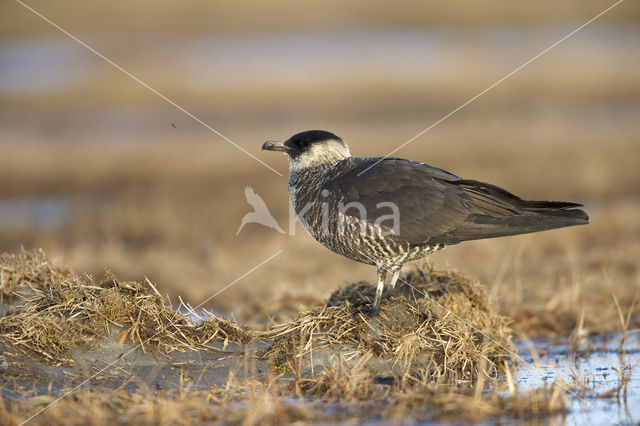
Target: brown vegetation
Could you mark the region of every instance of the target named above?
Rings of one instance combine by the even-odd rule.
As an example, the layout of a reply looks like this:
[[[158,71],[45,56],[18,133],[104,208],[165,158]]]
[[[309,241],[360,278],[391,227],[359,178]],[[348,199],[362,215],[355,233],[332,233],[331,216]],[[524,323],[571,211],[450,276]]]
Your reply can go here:
[[[136,343],[141,351],[152,350],[168,355],[176,351],[203,351],[216,347],[226,349],[231,342],[240,345],[263,342],[268,346],[258,352],[257,359],[270,359],[272,371],[279,373],[294,372],[306,376],[341,359],[356,362],[366,358],[374,359],[365,366],[373,373],[385,375],[411,372],[420,369],[429,376],[446,377],[451,380],[473,380],[480,374],[494,376],[514,351],[505,318],[499,316],[478,284],[457,274],[418,270],[404,277],[395,297],[384,303],[382,314],[372,318],[366,317],[344,297],[341,306],[320,307],[299,314],[295,320],[263,330],[251,330],[206,313],[202,321],[194,323],[185,315],[169,307],[151,283],[121,282],[111,275],[106,281],[98,281],[87,275],[79,275],[51,264],[41,251],[1,255],[0,260],[2,298],[10,302],[9,309],[0,319],[0,345],[39,361],[52,365],[77,367],[69,353],[78,345],[90,348],[105,339]],[[374,286],[370,285],[365,292],[371,294]],[[252,349],[235,350],[237,355]],[[334,296],[331,301],[336,305],[338,297]]]
[[[621,357],[619,386],[596,393],[587,376],[526,393],[518,389],[511,336],[567,339],[582,351],[592,337],[623,331],[623,341],[640,326],[637,299],[640,289],[640,120],[637,38],[639,3],[626,1],[393,155],[424,161],[465,177],[494,183],[526,198],[585,202],[590,226],[455,245],[430,257],[428,264],[409,269],[379,317],[360,316],[358,306],[371,300],[374,269],[331,254],[297,227],[293,237],[250,223],[236,236],[242,216],[249,211],[243,188],[253,186],[285,231],[290,231],[285,159],[260,155],[261,142],[320,127],[345,137],[355,155],[385,155],[613,3],[602,0],[525,3],[495,0],[472,6],[468,1],[431,2],[411,1],[392,11],[386,2],[311,2],[301,6],[285,0],[247,6],[228,1],[154,2],[55,3],[32,0],[29,4],[283,174],[282,178],[88,52],[17,3],[2,5],[0,32],[7,53],[25,53],[26,60],[8,58],[9,74],[25,87],[2,81],[0,180],[0,323],[1,424],[17,424],[46,407],[33,423],[106,424],[209,423],[277,424],[288,422],[531,420],[566,412],[567,397],[625,395],[631,375]],[[265,38],[278,46],[301,35],[321,36],[327,30],[335,37],[404,37],[416,31],[433,41],[440,55],[421,45],[399,57],[370,42],[369,62],[358,67],[359,51],[344,70],[331,45],[317,57],[333,59],[331,73],[305,74],[294,85],[267,48],[242,54],[227,69],[247,70],[249,56],[257,55],[253,77],[227,85],[207,52],[184,62],[186,50],[223,38],[228,47]],[[61,204],[64,214],[52,225],[32,220],[42,199]],[[203,320],[194,324],[184,312],[206,300],[209,313],[196,310]],[[55,400],[94,374],[92,381],[59,401]],[[208,72],[195,81],[189,77],[201,67]],[[251,269],[281,250],[280,254],[256,270]],[[270,72],[258,66],[277,62]],[[47,86],[50,77],[62,86]]]
[[[196,323],[166,305],[151,283],[120,282],[113,276],[102,282],[53,265],[41,251],[1,255],[2,296],[11,306],[0,318],[0,336],[5,372],[2,384],[3,389],[28,398],[3,398],[0,404],[0,416],[6,424],[17,423],[36,413],[34,424],[44,424],[70,411],[79,413],[66,424],[112,424],[169,422],[179,424],[212,421],[249,424],[272,424],[295,421],[339,421],[374,418],[426,420],[480,420],[486,418],[530,418],[565,412],[564,389],[561,385],[512,396],[483,391],[487,379],[496,380],[514,354],[508,328],[478,284],[454,273],[418,269],[400,278],[402,283],[391,300],[383,302],[381,315],[368,319],[350,301],[371,297],[373,286],[358,283],[333,294],[332,305],[300,314],[296,320],[264,330],[249,330],[220,318],[210,317]],[[224,353],[228,355],[217,359],[214,369],[227,365],[226,382],[208,382],[204,365],[198,376],[180,368],[179,381],[156,394],[143,384],[133,393],[125,389],[137,372],[125,358],[131,350],[163,353],[170,359],[178,352],[190,351],[193,362],[206,352]],[[110,363],[126,375],[109,373],[104,367],[90,377],[96,384],[90,389],[77,390],[74,386],[103,365],[95,361],[87,368],[93,347],[102,345],[105,339],[116,342],[126,354]],[[37,363],[73,367],[64,372],[71,382],[54,394],[34,396],[24,382],[41,389],[53,376]],[[89,350],[80,364],[69,354],[76,346]],[[225,360],[244,358],[244,374]],[[267,359],[272,368],[257,374],[255,366]],[[321,405],[296,402],[301,397],[316,397]],[[331,403],[349,406],[345,411],[328,409]],[[186,365],[184,356],[172,365]],[[123,343],[131,341],[137,345],[132,349]],[[265,349],[253,351],[260,341]]]

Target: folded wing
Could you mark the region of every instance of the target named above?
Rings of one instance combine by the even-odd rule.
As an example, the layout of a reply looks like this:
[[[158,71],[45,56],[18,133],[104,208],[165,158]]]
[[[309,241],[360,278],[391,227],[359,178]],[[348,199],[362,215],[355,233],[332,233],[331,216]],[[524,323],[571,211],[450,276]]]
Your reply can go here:
[[[377,163],[374,167],[358,176],[380,158],[361,158],[354,161],[354,166],[347,172],[324,185],[344,205],[355,202],[360,203],[367,212],[366,220],[373,224],[380,215],[389,215],[390,210],[380,207],[380,203],[395,203],[399,212],[399,234],[393,237],[414,244],[454,244],[462,241],[534,232],[588,223],[588,217],[585,212],[576,208],[582,205],[566,202],[540,201],[523,200],[503,189],[493,185],[471,180],[466,180],[432,166],[403,159],[387,158]],[[356,209],[346,209],[345,214],[359,217],[360,212]]]

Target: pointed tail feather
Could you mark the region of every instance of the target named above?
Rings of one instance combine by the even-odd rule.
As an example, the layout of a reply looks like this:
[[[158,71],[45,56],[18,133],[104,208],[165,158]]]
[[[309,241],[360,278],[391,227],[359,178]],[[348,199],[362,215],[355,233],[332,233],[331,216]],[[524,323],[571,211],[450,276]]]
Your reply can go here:
[[[526,209],[523,213],[507,217],[495,217],[479,214],[470,215],[463,225],[457,227],[447,235],[447,244],[454,244],[461,241],[514,235],[537,232],[572,226],[589,224],[588,215],[583,210],[575,209],[549,208],[537,209]]]
[[[579,209],[583,205],[570,202],[531,200],[524,200],[509,192],[497,186],[473,180],[459,180],[448,182],[461,188],[469,198],[470,213],[463,221],[444,235],[439,236],[438,241],[447,244],[454,244],[462,241],[497,237],[529,233],[566,227],[587,224],[589,220],[588,216],[583,210]]]
[[[544,201],[524,200],[520,199],[518,201],[521,207],[528,209],[573,209],[579,207],[583,207],[583,205],[578,203],[569,202],[549,201]]]

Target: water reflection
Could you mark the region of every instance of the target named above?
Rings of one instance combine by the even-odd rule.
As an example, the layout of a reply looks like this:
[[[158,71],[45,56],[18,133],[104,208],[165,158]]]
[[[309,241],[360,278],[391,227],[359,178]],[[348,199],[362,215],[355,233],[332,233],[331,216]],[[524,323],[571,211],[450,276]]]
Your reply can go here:
[[[519,353],[528,364],[521,364],[518,370],[518,387],[520,391],[537,388],[543,385],[549,385],[562,378],[571,392],[567,392],[569,414],[566,419],[568,424],[583,425],[635,424],[639,416],[640,394],[640,341],[635,337],[628,339],[624,346],[624,354],[619,354],[619,343],[622,335],[613,335],[602,339],[595,338],[588,343],[588,347],[578,348],[577,353],[573,346],[567,342],[540,340],[534,342],[539,358],[540,368],[533,367],[534,359],[525,345],[519,345]],[[621,378],[618,372],[631,375],[625,392],[621,391],[619,399],[615,393],[603,396],[619,386]],[[570,385],[577,379],[588,386],[584,389],[578,389]]]
[[[51,196],[45,197],[31,197],[11,198],[0,199],[0,229],[22,229],[45,228],[56,228],[62,226],[68,217],[71,209],[71,204],[69,200],[62,198]]]
[[[89,43],[135,73],[139,69],[153,69],[155,78],[163,74],[169,75],[170,80],[186,87],[199,88],[216,88],[234,86],[268,87],[275,84],[290,87],[320,84],[338,79],[396,79],[408,83],[422,82],[436,76],[446,76],[453,71],[463,69],[466,64],[483,64],[476,72],[495,69],[505,74],[574,29],[573,22],[554,26],[405,29],[360,29],[323,32],[295,32],[263,34],[223,35],[153,35],[137,37],[133,45],[128,40],[108,39]],[[29,95],[56,90],[63,90],[88,84],[108,65],[68,37],[0,42],[0,95]],[[636,56],[628,48],[640,45],[640,31],[633,25],[600,25],[568,40],[571,46],[552,59],[568,66],[585,65],[603,67],[616,67]]]

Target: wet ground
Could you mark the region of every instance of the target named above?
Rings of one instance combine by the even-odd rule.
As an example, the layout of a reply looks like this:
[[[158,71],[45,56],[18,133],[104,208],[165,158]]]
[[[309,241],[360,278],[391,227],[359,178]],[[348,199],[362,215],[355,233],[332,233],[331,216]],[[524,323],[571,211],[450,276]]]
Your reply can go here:
[[[224,384],[231,369],[241,376],[245,374],[243,369],[250,365],[251,372],[263,377],[269,368],[266,362],[248,361],[242,354],[241,347],[232,343],[225,347],[212,347],[206,351],[188,351],[174,354],[170,357],[148,351],[143,351],[133,344],[119,344],[112,340],[105,339],[89,350],[76,348],[71,355],[78,368],[66,368],[47,365],[25,358],[6,356],[13,351],[4,347],[0,367],[5,373],[0,383],[3,397],[19,398],[36,394],[60,394],[92,377],[91,382],[84,384],[99,390],[123,388],[133,392],[168,389],[174,389],[179,386],[203,389],[213,384]],[[518,342],[519,359],[515,364],[515,392],[523,392],[558,383],[565,388],[568,399],[568,415],[554,419],[570,425],[636,424],[640,415],[640,339],[633,333],[628,336],[616,335],[576,339],[573,344],[565,339],[539,339],[529,342]],[[308,400],[305,404],[317,405],[320,401]],[[378,378],[378,383],[386,383],[390,378]],[[248,352],[262,349],[255,345]],[[194,323],[201,319],[192,315]],[[119,330],[113,330],[114,337]]]
[[[635,424],[640,420],[640,345],[640,340],[637,334],[630,336],[621,347],[622,335],[614,335],[601,338],[584,339],[576,345],[561,341],[540,339],[533,342],[537,355],[533,355],[528,346],[521,342],[518,346],[522,361],[518,368],[518,378],[517,385],[519,390],[534,389],[543,384],[549,385],[555,381],[563,380],[569,388],[567,424],[582,425]]]
[[[30,197],[0,198],[0,230],[25,229],[56,228],[60,227],[68,218],[72,206],[70,200],[65,198],[52,196],[46,196],[42,197]]]
[[[136,46],[145,52],[144,60],[147,67],[160,65],[181,76],[187,84],[197,90],[208,87],[283,85],[306,85],[324,80],[341,80],[365,69],[371,74],[396,78],[405,82],[422,81],[446,75],[452,71],[447,66],[449,58],[457,52],[463,58],[469,51],[482,47],[483,54],[494,59],[490,66],[511,66],[541,46],[566,34],[573,23],[528,27],[510,26],[451,30],[443,28],[415,29],[363,29],[326,32],[301,32],[216,36],[169,36],[137,37]],[[49,38],[1,42],[0,50],[0,94],[13,95],[64,89],[68,86],[90,84],[94,71],[103,65],[62,36],[58,40]],[[601,58],[600,67],[615,66],[614,59],[621,60],[629,59],[628,45],[638,43],[640,36],[635,25],[601,25],[572,40],[575,55],[556,58],[571,63],[586,56]],[[120,41],[115,39],[89,39],[89,44],[107,45],[116,44]]]
[[[153,153],[159,143],[205,143],[226,146],[225,142],[128,79],[74,41],[27,14],[23,35],[0,40],[0,123],[5,139],[26,153],[10,155],[0,203],[0,230],[5,251],[17,251],[20,246],[41,247],[68,261],[71,267],[102,277],[106,264],[119,276],[150,279],[163,284],[160,293],[181,294],[184,300],[204,300],[214,283],[230,282],[247,271],[246,259],[268,257],[247,249],[254,246],[282,248],[283,242],[264,233],[251,240],[247,231],[227,246],[246,210],[242,187],[259,179],[250,174],[237,176],[237,191],[226,193],[217,173],[183,172],[175,164],[192,161],[190,155],[167,156],[166,163],[123,162],[106,148],[149,144]],[[634,174],[640,107],[637,75],[640,39],[635,11],[627,1],[616,10],[571,37],[459,113],[401,156],[419,159],[437,158],[439,165],[531,194],[552,189],[559,199],[586,201],[593,225],[554,240],[523,241],[516,251],[492,242],[453,253],[451,264],[476,276],[500,297],[503,314],[534,336],[539,325],[566,337],[581,314],[590,333],[616,331],[617,317],[610,303],[610,292],[630,304],[638,277],[637,179]],[[189,26],[187,31],[159,25],[155,31],[100,28],[110,17],[99,14],[94,28],[80,25],[87,16],[62,13],[62,26],[247,149],[259,150],[262,140],[286,136],[290,129],[326,127],[353,141],[353,152],[379,156],[441,117],[596,15],[576,7],[564,14],[554,5],[551,19],[523,21],[505,18],[471,25],[450,26],[445,14],[435,25],[404,26],[390,14],[393,24],[378,27],[343,15],[329,31],[309,24],[213,33]],[[239,393],[247,360],[240,345],[212,343],[209,350],[173,352],[170,357],[128,342],[117,343],[118,328],[89,350],[76,348],[69,355],[73,368],[46,364],[18,354],[15,347],[0,347],[0,394],[10,402],[45,394],[61,395],[95,375],[83,386],[111,400],[116,388],[157,399],[161,391],[188,388],[207,389],[225,382],[232,367],[240,371]],[[542,423],[591,424],[637,424],[640,420],[640,336],[634,332],[621,344],[622,336],[533,340],[532,347],[517,341],[521,361],[513,363],[516,394],[561,382],[566,389],[568,415],[533,419]],[[239,300],[267,306],[273,296],[297,287],[309,302],[289,304],[294,315],[326,297],[330,290],[316,291],[327,282],[349,283],[366,276],[350,264],[327,267],[303,243],[286,245],[296,258],[256,272],[252,281],[230,289],[214,308],[216,314],[234,312]],[[359,411],[352,398],[329,406],[315,397],[287,399],[280,400],[325,411]],[[178,193],[195,191],[183,199],[157,182],[158,169],[183,185]],[[287,194],[281,183],[261,186],[260,196]],[[121,20],[134,22],[135,10],[126,8]],[[42,160],[50,153],[53,145],[59,165]],[[265,366],[253,362],[249,372],[261,375]],[[101,160],[75,151],[80,147],[94,151]],[[93,406],[88,408],[90,422],[100,423]],[[222,213],[220,229],[213,227],[211,217]],[[374,379],[382,386],[394,383],[389,376]],[[497,392],[510,393],[502,376]],[[134,178],[119,177],[135,164]],[[238,166],[251,161],[238,152]],[[10,308],[0,299],[0,316]],[[402,410],[399,420],[413,418]],[[196,179],[207,190],[198,193]],[[208,247],[194,254],[191,247]]]
[[[188,99],[192,100],[202,93],[243,90],[248,93],[256,93],[238,115],[230,111],[232,104],[216,110],[218,101],[207,101],[207,108],[216,114],[212,119],[244,127],[247,120],[289,120],[280,102],[269,102],[269,109],[249,118],[248,113],[257,108],[256,97],[264,98],[266,92],[284,93],[311,88],[354,87],[366,83],[381,90],[390,87],[410,88],[432,87],[425,94],[430,100],[406,102],[393,95],[391,106],[382,100],[373,104],[360,102],[356,108],[368,123],[381,114],[395,113],[394,120],[411,118],[419,111],[420,121],[443,100],[436,88],[442,86],[444,93],[453,92],[461,81],[471,85],[453,104],[446,103],[445,111],[520,64],[574,28],[574,22],[553,25],[525,27],[510,26],[466,29],[354,29],[342,31],[204,36],[156,35],[136,38],[135,49],[121,51],[123,41],[117,37],[85,39],[109,55],[116,51],[118,60],[135,74],[153,75],[152,87],[173,87],[177,81]],[[177,115],[162,104],[144,105],[128,102],[118,107],[94,105],[90,108],[47,110],[42,115],[35,109],[28,114],[8,108],[0,112],[0,122],[7,135],[22,135],[40,131],[50,144],[51,135],[84,143],[105,140],[95,135],[108,135],[110,144],[126,144],[143,141],[156,144],[156,137],[166,134]],[[0,96],[18,99],[86,90],[104,85],[105,65],[83,49],[62,37],[0,42]],[[634,68],[638,57],[630,46],[639,45],[640,35],[634,25],[600,25],[570,40],[571,51],[549,57],[553,71],[574,81],[576,75],[584,75],[586,63],[590,64],[587,70],[611,81],[625,80],[627,69]],[[638,105],[636,100],[605,99],[596,103],[565,97],[554,106],[562,109],[563,124],[572,123],[578,128],[605,117],[614,124],[618,134],[634,128]],[[178,122],[182,137],[194,123]],[[540,79],[545,76],[535,67],[527,71]],[[532,105],[522,105],[527,118],[532,112]],[[605,133],[601,140],[611,143],[615,141]],[[474,77],[483,82],[475,86]],[[305,105],[298,114],[311,106]]]

